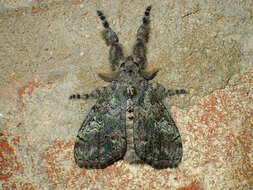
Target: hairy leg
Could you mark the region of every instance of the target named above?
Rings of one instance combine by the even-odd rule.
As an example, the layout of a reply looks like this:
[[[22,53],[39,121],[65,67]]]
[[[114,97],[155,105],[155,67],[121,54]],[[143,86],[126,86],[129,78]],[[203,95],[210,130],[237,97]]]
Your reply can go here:
[[[104,27],[104,30],[102,31],[102,35],[108,46],[112,46],[110,47],[109,56],[109,60],[111,64],[111,69],[114,71],[119,67],[121,59],[122,61],[124,57],[123,54],[122,45],[117,41],[119,41],[117,36],[115,32],[110,28],[109,24],[106,19],[106,18],[101,11],[100,12],[98,9],[97,14],[101,20]]]
[[[150,24],[150,16],[151,6],[148,6],[145,11],[145,14],[143,18],[143,22],[142,24],[137,31],[137,39],[133,48],[133,55],[134,59],[141,67],[143,69],[145,68],[146,58],[146,43],[148,42],[150,29],[149,22]]]

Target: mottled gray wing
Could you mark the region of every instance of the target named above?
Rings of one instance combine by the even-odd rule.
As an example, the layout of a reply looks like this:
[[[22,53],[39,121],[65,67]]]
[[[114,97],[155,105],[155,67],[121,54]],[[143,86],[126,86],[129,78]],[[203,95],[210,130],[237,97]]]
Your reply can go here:
[[[148,91],[147,92],[142,102],[137,108],[135,113],[136,113],[134,125],[134,141],[136,154],[145,162],[155,168],[159,169],[168,168],[168,167],[172,168],[176,167],[181,161],[183,153],[181,138],[178,130],[171,116],[164,105],[162,103],[157,97]]]
[[[102,101],[96,103],[92,108],[80,128],[77,137],[74,148],[74,155],[75,161],[80,168],[88,168],[101,169],[106,167],[110,165],[124,156],[126,151],[126,142],[125,123],[125,119],[121,112],[119,108],[115,106],[113,107],[111,103]]]

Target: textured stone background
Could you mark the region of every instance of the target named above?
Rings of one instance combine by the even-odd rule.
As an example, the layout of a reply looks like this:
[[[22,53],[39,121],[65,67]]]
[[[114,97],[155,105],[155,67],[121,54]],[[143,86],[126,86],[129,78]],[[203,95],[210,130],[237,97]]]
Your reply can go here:
[[[129,0],[125,1],[51,0],[0,0],[0,189],[143,189],[211,190],[215,189],[238,190],[253,190],[253,39],[253,0],[196,1],[192,0],[146,1]],[[92,101],[68,101],[68,95],[79,92],[89,92],[98,86],[107,84],[97,77],[98,72],[109,71],[108,50],[99,33],[102,27],[96,13],[97,9],[103,10],[113,28],[117,33],[125,49],[125,53],[129,53],[134,42],[137,28],[140,24],[145,9],[148,4],[154,5],[151,13],[152,25],[151,37],[148,47],[148,69],[161,68],[156,80],[168,88],[185,88],[191,94],[176,96],[164,101],[173,115],[183,139],[184,153],[182,162],[177,169],[155,170],[147,165],[132,166],[122,160],[103,170],[91,170],[79,169],[75,164],[73,158],[73,148],[74,140],[80,125],[92,104]]]

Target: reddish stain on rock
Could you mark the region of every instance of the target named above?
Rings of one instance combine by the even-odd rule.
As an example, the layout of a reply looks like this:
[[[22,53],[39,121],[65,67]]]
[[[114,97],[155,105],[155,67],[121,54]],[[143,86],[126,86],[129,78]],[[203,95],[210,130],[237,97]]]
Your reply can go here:
[[[34,188],[33,184],[28,182],[22,183],[24,182],[6,182],[2,184],[2,189],[5,190],[36,190],[36,188]]]
[[[26,82],[28,83],[22,87],[22,88],[18,90],[18,95],[21,103],[21,107],[24,108],[23,94],[25,93],[26,89],[29,89],[28,94],[30,96],[31,96],[35,86],[36,87],[38,88],[40,85],[41,84],[40,81],[37,76],[36,76],[33,81]]]
[[[84,1],[82,0],[78,0],[72,4],[76,5],[79,5]]]
[[[21,190],[35,190],[35,189],[32,184],[27,182],[28,183],[24,183],[21,188]]]
[[[5,190],[17,190],[18,189],[16,183],[13,183],[6,182],[2,183],[2,189]]]
[[[112,165],[103,170],[89,170],[81,169],[74,163],[73,156],[73,152],[74,140],[68,141],[64,141],[54,140],[52,145],[46,149],[44,154],[41,159],[44,167],[48,176],[49,181],[53,189],[68,189],[71,185],[71,187],[76,186],[80,189],[85,189],[90,186],[91,186],[97,182],[101,184],[105,184],[112,187],[115,186],[115,179],[119,179],[120,176],[124,176],[129,172],[125,172],[119,167],[115,167],[115,165]],[[130,184],[130,181],[126,181],[127,179],[123,180],[121,179],[116,183],[120,186],[124,187]],[[70,164],[69,167],[66,167],[66,160]],[[60,180],[61,182],[64,178],[64,183],[59,183]],[[83,178],[84,180],[79,181]],[[108,189],[107,187],[103,189]]]
[[[4,173],[2,172],[0,174],[0,180],[7,180],[11,177],[13,173],[19,172],[23,174],[24,173],[24,169],[22,165],[18,162],[16,157],[14,153],[14,149],[9,145],[8,141],[3,139],[4,140],[0,140],[0,157],[1,171],[5,171]]]
[[[77,175],[73,170],[74,168],[72,164],[70,168],[65,168],[67,167],[63,165],[63,162],[71,160],[73,156],[71,151],[74,143],[73,141],[67,141],[69,142],[64,141],[54,140],[53,145],[48,147],[45,152],[45,153],[42,158],[49,180],[52,185],[53,189],[56,189],[60,187],[68,188],[71,184],[73,184],[75,180],[78,180],[78,174]],[[85,175],[85,171],[83,169],[82,171],[79,175]],[[59,183],[63,178],[64,180],[64,184],[59,184]]]
[[[52,89],[50,88],[52,87],[54,83],[53,82],[49,82],[47,83],[48,89]]]
[[[179,188],[177,189],[180,190],[199,190],[200,188],[199,183],[195,181],[192,182],[192,183],[187,186]]]
[[[233,177],[236,179],[243,180],[242,178],[252,180],[252,175],[253,168],[252,161],[251,152],[252,154],[253,136],[253,123],[252,116],[249,115],[245,120],[243,124],[244,127],[243,130],[240,135],[236,137],[236,138],[240,145],[241,151],[240,155],[241,159],[241,168],[235,168]],[[252,181],[252,185],[253,185],[253,181]]]
[[[16,137],[12,139],[12,143],[15,145],[19,143],[20,143],[20,137]]]
[[[32,14],[35,14],[39,12],[39,7],[33,6],[32,9]]]
[[[198,110],[202,110],[204,111],[203,114],[199,114],[200,118],[199,119],[200,122],[209,126],[215,125],[213,126],[217,127],[220,123],[222,120],[222,122],[226,121],[227,117],[227,113],[220,109],[218,109],[220,104],[221,106],[223,102],[224,103],[228,101],[227,98],[226,94],[224,92],[220,91],[219,94],[215,93],[212,94],[203,100],[203,102],[199,103],[198,106],[200,109]],[[211,133],[213,132],[211,131],[210,131]]]

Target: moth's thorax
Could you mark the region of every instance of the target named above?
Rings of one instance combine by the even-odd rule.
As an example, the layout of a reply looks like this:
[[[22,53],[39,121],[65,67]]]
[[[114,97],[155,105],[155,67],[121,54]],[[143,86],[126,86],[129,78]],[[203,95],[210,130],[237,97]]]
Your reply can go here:
[[[137,94],[137,88],[134,86],[128,86],[126,89],[127,100],[126,103],[126,111],[125,109],[126,117],[126,137],[127,149],[124,158],[127,162],[132,164],[135,163],[140,163],[141,161],[139,157],[137,155],[134,149],[134,120],[136,115],[134,113],[135,109],[135,105]]]
[[[117,92],[117,94],[119,94],[123,97],[118,96],[122,101],[127,101],[125,100],[130,99],[135,102],[138,102],[138,98],[139,98],[144,95],[143,94],[145,90],[143,90],[148,88],[148,81],[142,78],[139,78],[139,80],[130,80],[132,79],[121,81],[117,81],[113,82],[113,85]],[[124,96],[124,100],[123,99]]]

